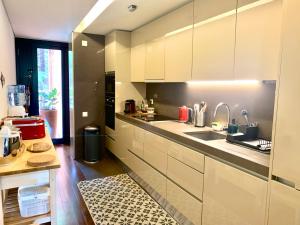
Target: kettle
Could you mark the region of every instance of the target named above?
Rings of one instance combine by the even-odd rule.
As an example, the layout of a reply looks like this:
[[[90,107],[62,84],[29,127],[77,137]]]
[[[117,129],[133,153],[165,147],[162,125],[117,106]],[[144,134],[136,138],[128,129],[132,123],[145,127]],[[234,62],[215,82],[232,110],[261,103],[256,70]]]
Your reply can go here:
[[[18,131],[11,131],[9,127],[7,126],[2,126],[0,133],[0,164],[7,164],[13,160],[19,154],[20,142],[20,132]]]

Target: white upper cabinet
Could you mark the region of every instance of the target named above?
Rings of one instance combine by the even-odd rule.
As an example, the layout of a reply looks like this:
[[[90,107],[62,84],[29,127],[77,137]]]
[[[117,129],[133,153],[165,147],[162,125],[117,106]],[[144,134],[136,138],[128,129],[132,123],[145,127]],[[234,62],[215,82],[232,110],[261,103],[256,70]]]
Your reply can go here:
[[[169,25],[169,32],[165,34],[165,82],[184,82],[191,79],[192,61],[192,47],[193,25],[193,3],[190,3],[175,11],[167,16],[167,21],[166,21]]]
[[[235,68],[235,79],[243,79],[272,80],[276,80],[279,74],[280,62],[281,33],[282,21],[282,0],[265,1],[253,0],[238,0],[236,36]]]
[[[145,80],[164,80],[165,76],[164,74],[165,70],[165,61],[164,52],[164,39],[162,38],[157,38],[157,39],[149,41],[146,44],[146,54],[145,75]]]
[[[271,186],[270,204],[269,211],[269,220],[268,225],[300,225],[300,192],[294,189],[279,183],[275,181],[272,181]]]
[[[234,79],[234,58],[235,38],[236,16],[236,12],[237,0],[228,0],[224,1],[216,0],[194,0],[194,25],[193,48],[193,61],[192,80],[219,80]]]
[[[115,54],[116,50],[116,40],[115,42],[116,37],[116,33],[113,32],[105,36],[105,72],[109,72],[117,70],[116,69],[116,58]]]
[[[203,206],[202,225],[264,225],[266,213],[267,191],[267,182],[230,166],[207,157],[205,159],[204,190],[203,197]]]
[[[279,80],[279,84],[277,108],[275,135],[273,154],[273,167],[272,174],[280,177],[295,183],[296,187],[300,190],[300,168],[299,164],[300,160],[299,135],[300,119],[297,112],[300,110],[300,103],[299,99],[300,93],[300,77],[299,73],[300,57],[300,24],[298,19],[300,8],[300,0],[289,0],[285,1],[283,19],[283,32],[282,55],[281,72]]]

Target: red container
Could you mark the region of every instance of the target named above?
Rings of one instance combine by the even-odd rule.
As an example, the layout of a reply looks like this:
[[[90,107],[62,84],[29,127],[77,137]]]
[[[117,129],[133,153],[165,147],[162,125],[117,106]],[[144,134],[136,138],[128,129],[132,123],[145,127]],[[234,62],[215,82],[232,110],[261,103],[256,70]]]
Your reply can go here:
[[[13,120],[13,125],[18,128],[20,128],[21,134],[21,136],[23,140],[36,139],[44,138],[45,136],[45,123],[43,119],[36,117],[31,118],[29,117],[30,118],[14,119]]]
[[[188,120],[188,108],[185,106],[181,106],[183,107],[179,107],[178,110],[178,116],[179,122],[187,122]]]

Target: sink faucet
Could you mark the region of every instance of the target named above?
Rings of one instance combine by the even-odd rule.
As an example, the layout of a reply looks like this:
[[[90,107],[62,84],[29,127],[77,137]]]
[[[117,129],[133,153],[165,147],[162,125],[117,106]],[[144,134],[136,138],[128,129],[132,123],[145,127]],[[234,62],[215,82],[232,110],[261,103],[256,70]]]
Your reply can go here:
[[[230,109],[228,105],[228,104],[221,102],[216,106],[214,113],[213,117],[214,115],[214,121],[216,116],[216,115],[219,108],[219,107],[224,106],[226,107],[227,111],[227,128],[230,122]]]

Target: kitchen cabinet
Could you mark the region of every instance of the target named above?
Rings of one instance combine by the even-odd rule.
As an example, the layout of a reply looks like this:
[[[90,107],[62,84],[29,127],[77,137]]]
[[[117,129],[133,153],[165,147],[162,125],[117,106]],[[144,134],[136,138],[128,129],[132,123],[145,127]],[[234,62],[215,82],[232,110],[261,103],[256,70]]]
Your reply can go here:
[[[186,147],[182,145],[178,144],[174,142],[170,142],[168,150],[168,155],[172,157],[194,169],[202,173],[204,173],[204,155],[200,153]]]
[[[185,164],[172,157],[168,156],[168,160],[167,177],[170,179],[185,190],[197,198],[197,199],[202,200],[203,188],[203,174],[199,172]]]
[[[293,225],[300,225],[300,192],[293,188],[287,186],[275,181],[271,181],[271,194],[270,199],[269,216],[268,225],[280,225],[284,224]]]
[[[237,0],[228,0],[224,1],[216,0],[194,0],[194,22],[193,53],[193,59],[192,80],[221,80],[234,79],[234,59],[235,39],[236,17],[236,12]]]
[[[132,144],[130,150],[139,157],[142,158],[143,158],[144,154],[144,130],[138,127],[134,126],[133,129],[133,133]]]
[[[202,211],[202,203],[179,187],[176,184],[169,180],[167,180],[167,201],[190,221],[194,224],[197,225],[201,225]]]
[[[131,47],[130,49],[131,43],[131,32],[117,30],[110,33],[105,36],[105,72],[114,71],[115,71],[116,81],[119,82],[129,82],[130,80],[130,55]]]
[[[281,72],[279,80],[279,83],[276,119],[275,133],[273,153],[273,165],[272,174],[294,183],[297,189],[300,189],[300,169],[299,164],[300,160],[299,135],[300,117],[296,116],[300,106],[299,98],[300,94],[300,78],[299,73],[300,51],[300,23],[294,18],[298,18],[300,7],[300,1],[296,0],[284,1],[283,26],[282,58],[281,67]]]
[[[144,82],[145,76],[145,69],[146,51],[146,44],[143,43],[143,44],[138,45],[131,48],[131,81],[134,82]]]
[[[271,192],[270,199],[269,216],[268,225],[284,225],[282,224],[291,225],[300,225],[300,192],[293,188],[287,186],[275,181],[271,181]]]
[[[254,79],[261,80],[277,80],[280,65],[281,43],[282,13],[282,0],[267,1],[249,0],[239,0],[238,3],[237,15],[236,36],[235,61],[235,79],[241,80],[243,79],[250,80]]]
[[[132,149],[133,132],[134,126],[119,119],[116,119],[116,143],[115,152],[113,152],[121,161],[125,162],[127,157],[128,149]]]
[[[167,166],[167,151],[169,143],[170,142],[166,139],[161,137],[155,134],[145,131],[144,138],[144,157],[143,159],[152,166],[163,174],[166,174]]]
[[[128,167],[156,192],[162,197],[166,199],[166,177],[164,176],[146,163],[140,158],[133,153],[133,152],[129,150],[128,152],[128,156],[126,160],[126,163]]]
[[[113,32],[105,36],[105,72],[115,71],[116,69],[116,59],[115,55],[116,49],[115,32],[114,34]]]
[[[157,39],[149,41],[146,44],[146,52],[145,73],[145,80],[164,80],[165,76],[165,70],[164,43],[164,39],[162,38],[157,38]]]
[[[165,82],[183,82],[191,80],[192,60],[192,49],[193,27],[193,4],[191,3],[184,6],[172,13],[167,16],[167,20],[166,22],[170,24],[170,29],[171,31],[166,34],[164,39],[165,43]]]
[[[208,157],[205,157],[204,189],[203,198],[203,225],[214,225],[218,224],[227,225],[264,225],[266,213],[267,191],[267,183],[268,182],[244,172]]]

